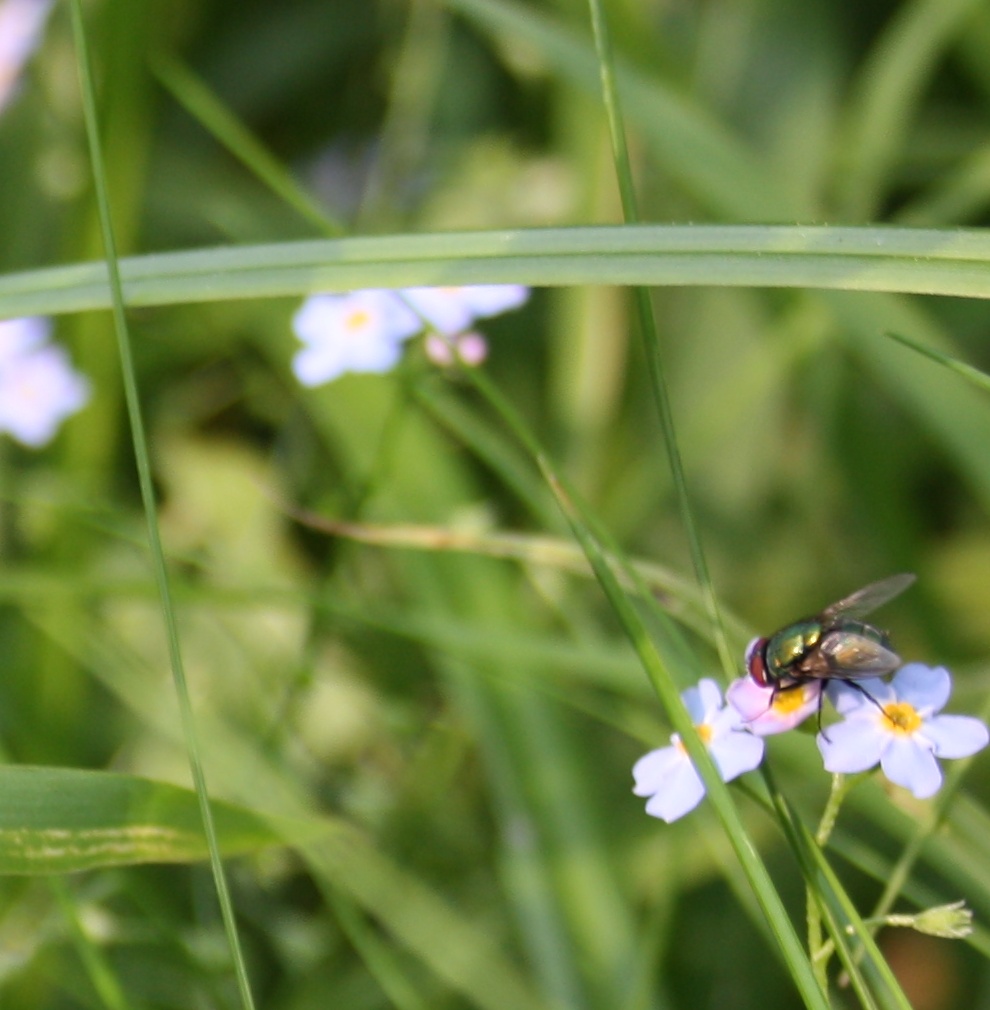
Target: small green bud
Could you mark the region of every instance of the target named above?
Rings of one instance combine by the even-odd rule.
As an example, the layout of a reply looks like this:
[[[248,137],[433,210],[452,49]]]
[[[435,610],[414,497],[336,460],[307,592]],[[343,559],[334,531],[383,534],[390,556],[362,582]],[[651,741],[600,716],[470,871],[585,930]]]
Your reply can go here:
[[[923,911],[914,916],[913,928],[925,934],[954,939],[966,937],[972,933],[972,911],[966,907],[963,900],[952,903],[934,907]]]

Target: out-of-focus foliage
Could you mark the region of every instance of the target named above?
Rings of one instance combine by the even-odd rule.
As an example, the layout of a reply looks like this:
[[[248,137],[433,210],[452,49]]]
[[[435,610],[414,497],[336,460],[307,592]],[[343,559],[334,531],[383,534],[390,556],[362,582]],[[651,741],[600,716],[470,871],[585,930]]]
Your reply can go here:
[[[565,536],[565,526],[521,451],[467,385],[429,364],[417,346],[391,375],[354,375],[305,391],[291,374],[293,301],[264,300],[132,311],[137,368],[207,777],[217,798],[275,815],[332,818],[348,828],[326,844],[265,849],[230,864],[235,908],[258,1005],[275,1010],[321,1007],[794,1007],[796,997],[707,807],[671,827],[647,818],[631,790],[633,761],[670,731],[595,582],[524,546],[521,560],[371,546],[294,524],[283,504],[366,524],[420,524],[481,541],[496,530]],[[115,226],[122,254],[323,236],[619,222],[620,217],[585,7],[524,0],[100,0],[84,5],[94,53]],[[916,571],[919,586],[882,613],[904,657],[952,668],[957,710],[986,715],[990,548],[990,399],[884,335],[893,329],[990,369],[985,302],[841,292],[738,290],[713,286],[653,293],[689,491],[721,603],[764,633],[893,571]],[[842,5],[815,0],[620,0],[606,5],[622,69],[640,202],[649,221],[983,226],[990,222],[988,6],[968,0]],[[60,317],[54,333],[91,385],[90,401],[41,452],[0,441],[0,751],[10,763],[115,770],[188,786],[188,769],[147,552],[109,314]],[[485,322],[488,376],[521,413],[623,548],[688,578],[691,565],[625,291],[592,287],[538,292],[522,310]],[[199,865],[87,870],[56,891],[42,878],[0,877],[0,1006],[41,1010],[99,1006],[89,954],[104,965],[134,1008],[238,1005],[210,874]],[[0,271],[100,258],[68,9],[59,4],[0,121]],[[990,774],[978,758],[947,837],[932,843],[907,889],[912,904],[967,898],[980,922],[990,913],[985,800]],[[837,866],[865,913],[924,808],[868,785],[839,822]],[[917,1007],[968,1008],[986,1000],[985,934],[968,946],[901,931],[881,943]],[[323,226],[266,185],[257,149],[245,162],[176,94],[176,68],[193,76],[326,213]],[[813,824],[829,785],[809,739],[772,739],[767,750],[781,784]],[[796,921],[803,916],[800,874],[771,820],[744,799],[741,807]],[[707,635],[691,632],[683,685],[719,670]]]

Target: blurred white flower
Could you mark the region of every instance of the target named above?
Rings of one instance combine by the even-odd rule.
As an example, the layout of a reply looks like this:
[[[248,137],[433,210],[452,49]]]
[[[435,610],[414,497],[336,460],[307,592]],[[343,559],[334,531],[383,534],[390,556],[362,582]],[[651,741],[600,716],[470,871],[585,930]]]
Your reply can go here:
[[[316,386],[332,381],[347,372],[388,372],[398,361],[401,354],[401,343],[421,329],[421,321],[391,290],[367,289],[341,295],[318,295],[308,298],[293,318],[293,328],[304,346],[293,359],[293,369],[300,382],[307,386]]]
[[[23,317],[14,319],[0,320],[0,366],[11,360],[15,359],[45,344],[49,338],[51,330],[50,320],[44,317]]]
[[[307,386],[317,386],[331,381],[348,372],[387,372],[399,362],[403,341],[426,329],[425,352],[430,361],[445,367],[457,362],[474,367],[486,359],[488,347],[483,335],[467,328],[478,318],[494,315],[522,305],[529,296],[529,289],[518,285],[480,285],[463,287],[413,288],[399,290],[367,289],[339,295],[316,295],[307,299],[292,319],[293,329],[304,346],[294,357],[292,367],[299,381]]]
[[[0,112],[4,109],[13,96],[22,68],[40,41],[47,18],[53,4],[51,0],[0,0]]]
[[[426,322],[441,334],[452,335],[466,331],[476,319],[496,315],[520,306],[528,299],[530,289],[517,285],[476,285],[457,287],[425,287],[404,289],[400,294]]]
[[[63,348],[28,340],[15,352],[11,352],[9,344],[0,355],[0,429],[30,448],[39,448],[51,441],[63,420],[80,410],[89,399],[90,390],[88,381],[73,369]],[[1,333],[18,333],[6,324]],[[20,332],[31,334],[31,328],[26,328]]]

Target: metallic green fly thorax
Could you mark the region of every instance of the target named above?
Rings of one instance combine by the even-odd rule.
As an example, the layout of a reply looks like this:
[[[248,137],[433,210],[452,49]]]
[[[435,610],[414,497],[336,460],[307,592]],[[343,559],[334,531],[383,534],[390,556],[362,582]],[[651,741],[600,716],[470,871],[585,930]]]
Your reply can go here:
[[[792,624],[774,634],[767,644],[765,653],[767,671],[769,679],[776,680],[789,675],[791,670],[799,666],[801,662],[818,644],[821,638],[823,627],[818,619],[807,619]]]

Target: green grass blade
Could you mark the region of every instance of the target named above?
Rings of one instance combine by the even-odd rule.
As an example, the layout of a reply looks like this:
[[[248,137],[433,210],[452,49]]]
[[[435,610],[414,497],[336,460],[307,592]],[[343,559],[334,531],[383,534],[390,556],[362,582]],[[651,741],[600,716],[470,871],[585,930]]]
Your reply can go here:
[[[202,833],[197,797],[193,791],[129,775],[85,770],[7,766],[0,769],[0,875],[48,875],[146,863],[190,863],[210,858]],[[274,818],[231,804],[213,801],[218,839],[227,858],[279,844],[293,844],[306,853],[365,908],[407,942],[428,952],[427,961],[456,987],[469,993],[479,1007],[515,1006],[523,1010],[536,1010],[538,1003],[509,964],[472,929],[421,884],[380,855],[346,822]],[[449,964],[439,963],[434,955],[436,948],[422,943],[425,922],[448,937]]]
[[[252,135],[208,87],[189,69],[175,60],[160,56],[153,66],[159,79],[172,95],[210,134],[289,206],[293,208],[318,232],[325,235],[341,235],[344,229],[330,219],[325,210],[293,177],[256,137]]]
[[[118,979],[102,950],[87,933],[80,918],[78,906],[65,880],[58,876],[53,876],[48,883],[68,926],[69,934],[94,990],[107,1010],[129,1010],[127,999]]]
[[[202,737],[219,790],[252,805],[261,795],[272,811],[259,815],[248,811],[246,824],[238,818],[242,808],[233,807],[234,821],[228,822],[227,804],[216,803],[218,827],[231,856],[270,843],[273,838],[298,850],[319,887],[348,895],[392,937],[414,953],[433,973],[477,1007],[497,1010],[500,995],[503,1009],[546,1010],[529,983],[486,930],[415,874],[406,871],[349,822],[339,818],[314,817],[312,811],[319,801],[308,795],[293,772],[276,765],[254,736],[214,715],[205,717]],[[88,668],[150,732],[181,745],[182,733],[156,698],[157,670],[145,668],[129,653],[122,655],[106,634],[94,633],[89,641],[59,639],[59,643]],[[164,810],[180,809],[178,824],[190,826],[189,845],[197,844],[193,831],[197,816],[194,794],[164,786]],[[157,783],[149,810],[137,819],[155,825]],[[62,631],[48,618],[42,628],[60,635]],[[198,859],[204,858],[205,846],[200,831],[198,839]],[[119,776],[129,789],[140,780],[130,776]],[[133,809],[119,815],[128,824],[135,820]]]
[[[303,295],[317,291],[343,291],[369,287],[515,282],[538,286],[597,284],[798,287],[990,297],[990,235],[980,232],[919,229],[696,225],[637,225],[398,235],[218,248],[124,258],[119,263],[125,303],[133,307]],[[87,263],[0,276],[0,318],[110,309],[112,302],[105,264]]]
[[[497,473],[505,487],[511,490],[542,529],[563,529],[559,512],[547,495],[541,478],[515,442],[497,425],[491,423],[491,418],[467,406],[461,398],[453,395],[448,384],[418,383],[413,394],[434,419],[487,466]]]
[[[546,476],[556,490],[562,508],[572,523],[575,534],[586,551],[602,587],[634,646],[676,730],[680,735],[706,787],[706,792],[763,911],[791,976],[807,1007],[827,1008],[827,1002],[815,978],[805,952],[768,873],[742,823],[729,792],[700,739],[681,700],[675,684],[649,637],[643,624],[621,588],[606,557],[590,534],[572,503],[573,499],[559,484],[549,468]]]
[[[990,375],[960,360],[901,334],[890,331],[886,335],[917,352],[956,373],[983,390],[990,391]]]
[[[904,226],[925,227],[942,226],[976,220],[990,202],[990,146],[982,145],[955,165],[951,170],[936,180],[931,187],[898,211],[893,219]]]
[[[325,895],[333,910],[335,918],[351,943],[360,953],[396,1010],[428,1010],[431,1004],[420,996],[415,986],[408,978],[394,951],[371,922],[367,921],[353,901],[326,887]]]
[[[453,989],[465,994],[481,1010],[545,1010],[546,1005],[498,950],[496,943],[481,930],[473,927],[427,887],[379,853],[356,830],[343,826],[331,838],[303,848],[304,856],[318,872],[318,880],[341,890],[388,927],[390,932],[421,957],[424,962]]]
[[[774,885],[743,824],[730,794],[700,738],[683,703],[675,680],[650,637],[642,620],[624,591],[610,559],[595,537],[575,494],[555,471],[536,440],[521,419],[483,376],[472,373],[473,380],[508,426],[533,455],[582,548],[676,731],[684,742],[690,756],[705,784],[707,794],[761,908],[787,967],[808,1008],[826,1009],[828,1004]]]
[[[300,523],[320,532],[382,547],[429,551],[460,552],[514,560],[523,563],[586,576],[593,575],[584,553],[570,541],[552,537],[490,531],[452,530],[446,527],[415,525],[385,525],[354,523],[331,519],[301,510],[289,508],[286,512]],[[693,630],[710,637],[711,627],[707,619],[705,603],[695,586],[667,567],[643,559],[632,559],[630,566],[649,590],[648,596],[659,601],[664,610]],[[743,644],[752,637],[752,631],[733,615],[727,615],[734,639]],[[623,589],[635,591],[635,584],[623,580]]]
[[[124,306],[123,286],[119,268],[104,161],[100,140],[94,85],[81,0],[72,0],[72,20],[87,136],[105,255],[113,317],[149,545],[168,639],[170,662],[202,825],[206,838],[212,872],[229,945],[241,1001],[246,1010],[252,1010],[254,1004],[223,865],[204,772],[182,657],[158,522],[157,507],[139,394]]]
[[[903,405],[918,425],[928,430],[942,445],[946,455],[977,490],[985,503],[990,501],[990,457],[985,449],[990,442],[990,413],[985,395],[971,385],[962,383],[946,369],[934,369],[921,355],[904,353],[903,349],[883,334],[891,332],[908,333],[923,338],[925,346],[950,348],[951,343],[920,306],[905,300],[882,295],[858,297],[840,293],[829,293],[824,296],[838,323],[836,329],[846,343],[849,351],[873,375],[873,380]]]
[[[15,875],[61,874],[102,867],[154,863],[190,863],[210,858],[202,830],[198,799],[193,791],[135,776],[99,771],[11,765],[0,768],[0,874]],[[246,809],[213,800],[217,842],[223,855],[228,857],[283,843],[283,836],[270,825],[268,819]],[[316,837],[317,830],[307,830],[298,840]]]
[[[877,1007],[879,998],[882,1005],[899,1010],[910,1010],[910,1005],[886,961],[876,946],[871,932],[863,921],[811,832],[796,814],[793,807],[772,788],[775,806],[781,816],[781,822],[802,865],[805,878],[829,930],[829,934],[864,1007]],[[849,941],[850,932],[859,940],[875,982],[876,996],[869,986],[860,966],[860,960]]]
[[[900,8],[861,70],[851,111],[849,128],[845,139],[841,169],[836,176],[840,186],[838,217],[843,220],[862,220],[875,217],[885,184],[904,143],[913,110],[917,108],[919,95],[935,69],[939,58],[972,13],[981,5],[979,0],[916,0]]]
[[[616,75],[626,109],[651,153],[668,172],[718,214],[731,220],[786,221],[801,217],[796,203],[788,198],[785,180],[774,179],[771,166],[712,116],[711,112],[661,81],[620,63]],[[600,68],[589,40],[572,29],[539,13],[535,8],[502,0],[444,0],[446,6],[467,16],[501,46],[510,43],[536,50],[550,65],[558,77],[599,98],[600,94]]]
[[[660,426],[680,515],[694,569],[710,619],[712,633],[726,678],[732,678],[735,663],[728,645],[717,600],[691,504],[671,405],[666,370],[661,353],[658,330],[648,291],[643,286],[634,290],[637,317],[649,371],[654,401],[658,411]],[[631,167],[607,21],[601,0],[589,0],[591,17],[602,81],[602,87],[624,215],[627,223],[638,224],[639,214]]]

